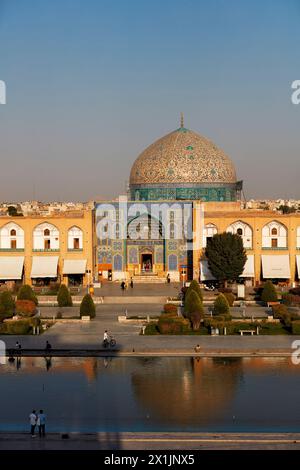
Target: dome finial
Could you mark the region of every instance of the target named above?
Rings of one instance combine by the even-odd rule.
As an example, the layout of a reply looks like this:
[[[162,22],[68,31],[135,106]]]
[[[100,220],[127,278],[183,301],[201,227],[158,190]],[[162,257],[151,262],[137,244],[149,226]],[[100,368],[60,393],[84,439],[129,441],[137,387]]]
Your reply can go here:
[[[181,121],[180,127],[183,128],[184,128],[184,116],[182,111],[180,114],[180,123]]]

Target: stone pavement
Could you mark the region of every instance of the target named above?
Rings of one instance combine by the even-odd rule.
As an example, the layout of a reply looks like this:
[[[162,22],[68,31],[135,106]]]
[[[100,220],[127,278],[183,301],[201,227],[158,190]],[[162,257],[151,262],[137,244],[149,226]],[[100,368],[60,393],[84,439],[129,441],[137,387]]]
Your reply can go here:
[[[256,354],[260,352],[272,353],[276,352],[290,354],[292,342],[300,338],[296,336],[283,335],[267,336],[219,336],[215,337],[198,335],[171,336],[163,335],[146,336],[140,335],[142,325],[118,323],[118,315],[124,315],[126,308],[128,315],[149,315],[159,314],[161,310],[161,305],[155,304],[137,304],[125,305],[102,304],[97,307],[97,315],[95,319],[89,322],[85,322],[78,320],[74,322],[57,322],[43,334],[39,336],[11,336],[1,335],[0,339],[5,342],[7,348],[14,348],[17,339],[21,344],[23,349],[44,349],[47,339],[51,344],[53,349],[65,349],[86,351],[102,349],[103,334],[105,329],[117,339],[117,353],[146,353],[165,354],[169,353],[188,354],[194,351],[194,347],[199,344],[201,348],[201,353],[213,353],[218,354],[236,352],[246,354],[250,352]]]
[[[153,450],[158,449],[185,450],[224,449],[238,449],[249,450],[259,449],[266,450],[285,449],[300,450],[300,433],[187,433],[166,433],[154,433],[107,432],[89,434],[79,433],[70,433],[68,439],[62,439],[61,434],[54,433],[48,435],[43,440],[38,437],[33,439],[29,434],[21,433],[0,433],[0,449],[3,450]]]

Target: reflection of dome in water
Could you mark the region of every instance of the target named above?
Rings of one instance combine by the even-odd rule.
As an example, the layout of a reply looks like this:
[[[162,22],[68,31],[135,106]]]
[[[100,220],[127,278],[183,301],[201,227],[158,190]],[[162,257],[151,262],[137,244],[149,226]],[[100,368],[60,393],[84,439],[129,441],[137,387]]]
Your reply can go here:
[[[157,363],[151,374],[145,368],[145,372],[136,371],[132,376],[133,389],[135,393],[135,397],[151,416],[167,423],[171,421],[182,426],[209,424],[210,421],[221,415],[233,398],[238,382],[242,374],[242,358],[216,360],[216,359],[174,359],[165,359]]]

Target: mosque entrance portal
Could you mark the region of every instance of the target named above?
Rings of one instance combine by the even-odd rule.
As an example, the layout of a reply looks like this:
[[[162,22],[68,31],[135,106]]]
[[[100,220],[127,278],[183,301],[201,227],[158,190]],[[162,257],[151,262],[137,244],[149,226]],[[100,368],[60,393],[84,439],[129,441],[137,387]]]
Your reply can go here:
[[[141,255],[141,262],[142,272],[152,272],[153,270],[153,257],[151,253],[145,253]]]

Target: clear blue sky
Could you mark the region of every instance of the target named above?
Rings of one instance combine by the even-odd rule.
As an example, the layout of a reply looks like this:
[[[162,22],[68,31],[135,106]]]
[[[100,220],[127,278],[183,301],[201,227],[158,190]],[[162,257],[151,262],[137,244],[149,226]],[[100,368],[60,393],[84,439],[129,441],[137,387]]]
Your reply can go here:
[[[291,82],[300,78],[300,0],[26,0],[0,0],[0,78],[7,84],[7,105],[0,105],[0,145],[1,171],[0,200],[22,200],[36,198],[43,200],[86,200],[97,197],[114,197],[124,190],[132,163],[141,151],[156,139],[179,126],[179,112],[185,112],[185,126],[211,139],[227,153],[235,163],[239,178],[244,180],[246,197],[300,197],[300,107],[291,103]]]

